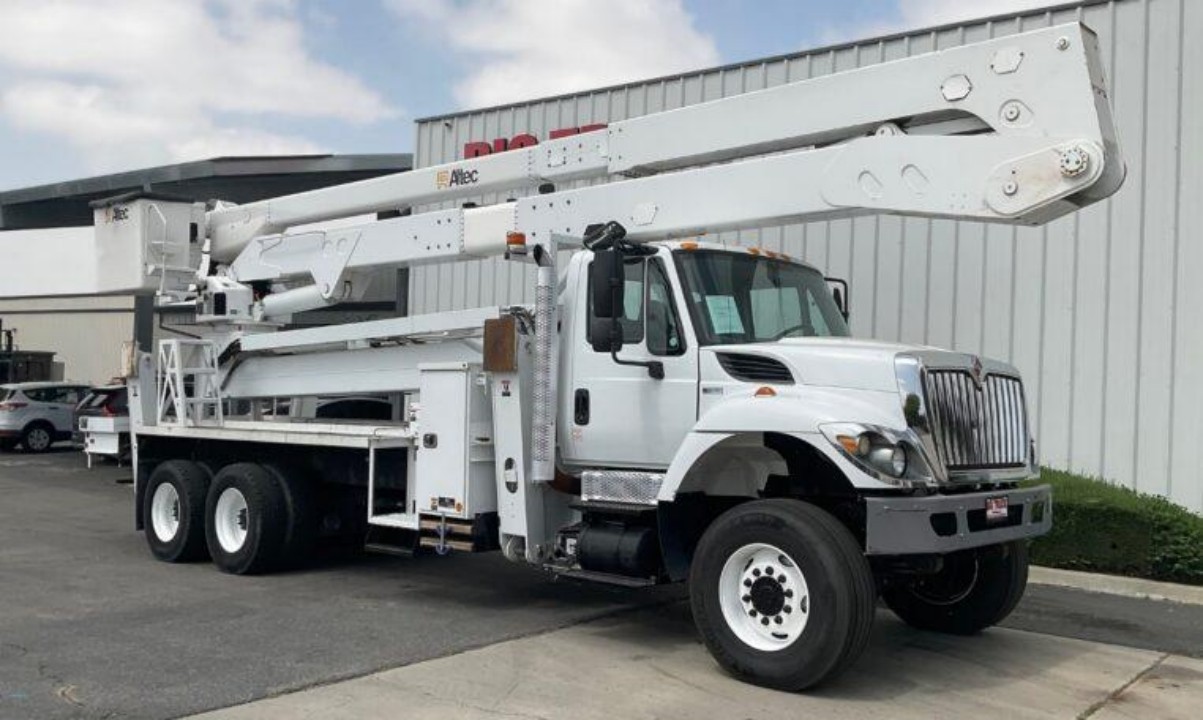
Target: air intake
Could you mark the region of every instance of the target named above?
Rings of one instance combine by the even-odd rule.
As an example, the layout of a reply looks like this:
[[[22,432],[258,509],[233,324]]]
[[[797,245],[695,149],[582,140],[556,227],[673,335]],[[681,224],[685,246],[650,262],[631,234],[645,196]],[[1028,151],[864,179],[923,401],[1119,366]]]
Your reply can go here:
[[[789,369],[781,362],[775,359],[759,355],[728,353],[717,353],[718,360],[725,371],[735,379],[748,382],[762,382],[782,384],[794,384],[794,379]]]

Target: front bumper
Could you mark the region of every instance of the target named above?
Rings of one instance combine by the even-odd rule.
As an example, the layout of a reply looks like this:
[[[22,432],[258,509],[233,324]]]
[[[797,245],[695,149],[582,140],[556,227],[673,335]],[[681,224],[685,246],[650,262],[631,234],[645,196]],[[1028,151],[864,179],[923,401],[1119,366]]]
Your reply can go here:
[[[866,499],[866,555],[941,554],[972,548],[1032,538],[1046,534],[1052,527],[1051,487],[1046,485],[1029,488],[957,494],[910,497],[871,497]],[[1007,497],[1009,511],[1007,519],[989,524],[985,518],[986,499]]]

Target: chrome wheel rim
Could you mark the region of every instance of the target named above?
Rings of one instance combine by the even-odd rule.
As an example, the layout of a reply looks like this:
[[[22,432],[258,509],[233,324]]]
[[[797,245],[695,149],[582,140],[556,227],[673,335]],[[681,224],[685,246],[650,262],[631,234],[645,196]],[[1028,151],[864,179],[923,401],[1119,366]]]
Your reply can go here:
[[[810,608],[808,586],[798,564],[787,554],[775,546],[762,543],[752,543],[739,548],[729,556],[722,569],[719,581],[720,607],[726,624],[741,642],[757,650],[772,652],[782,650],[792,645],[802,634],[809,620]]]
[[[226,553],[236,553],[243,547],[248,533],[249,521],[248,505],[244,495],[238,489],[231,487],[224,490],[219,497],[215,509],[213,521],[216,536],[221,547]]]
[[[151,521],[153,530],[157,538],[162,542],[170,542],[177,534],[180,523],[180,505],[178,492],[172,483],[164,482],[157,487],[152,497],[151,508]]]

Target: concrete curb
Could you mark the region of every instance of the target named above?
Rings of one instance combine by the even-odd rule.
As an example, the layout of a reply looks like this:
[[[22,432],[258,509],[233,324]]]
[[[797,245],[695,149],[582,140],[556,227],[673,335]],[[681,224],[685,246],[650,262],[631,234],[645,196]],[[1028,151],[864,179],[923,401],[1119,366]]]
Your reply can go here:
[[[1132,578],[1035,566],[1030,567],[1029,582],[1035,584],[1063,587],[1092,592],[1195,605],[1203,605],[1203,586],[1194,586]]]

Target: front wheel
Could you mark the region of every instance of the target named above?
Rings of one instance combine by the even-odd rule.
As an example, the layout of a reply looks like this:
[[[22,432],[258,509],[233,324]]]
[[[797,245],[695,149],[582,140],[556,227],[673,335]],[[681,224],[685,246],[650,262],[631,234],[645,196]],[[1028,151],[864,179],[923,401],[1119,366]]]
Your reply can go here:
[[[813,505],[794,500],[773,499],[745,503],[723,514],[706,530],[696,550],[690,573],[691,602],[695,623],[713,657],[730,674],[756,684],[793,691],[804,689],[840,674],[861,654],[867,642],[874,615],[875,589],[869,565],[853,535],[831,515]]]
[[[30,425],[22,432],[21,445],[26,451],[32,453],[43,453],[49,450],[54,441],[54,431],[52,427],[44,423],[39,422]]]
[[[947,556],[939,573],[892,585],[883,590],[883,599],[899,618],[916,628],[959,635],[974,634],[1005,619],[1017,605],[1025,590],[1028,576],[1028,552],[1025,542],[1018,541],[1000,545],[954,553]]]

